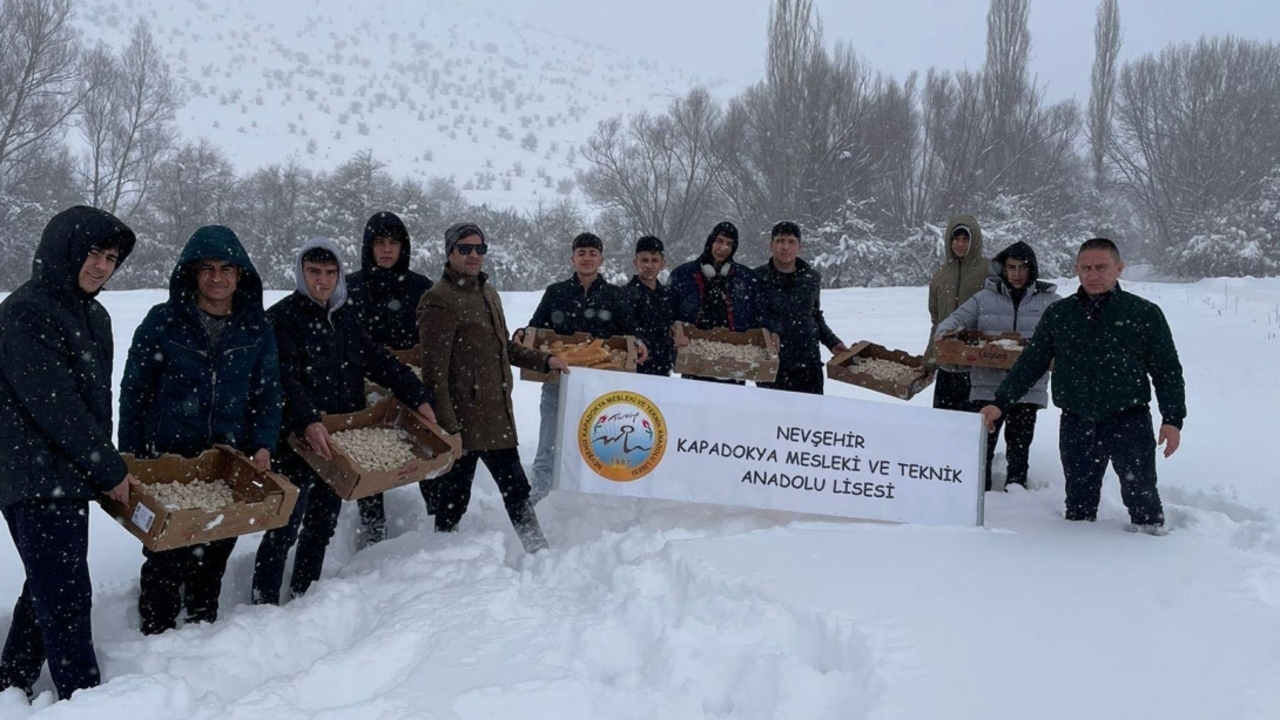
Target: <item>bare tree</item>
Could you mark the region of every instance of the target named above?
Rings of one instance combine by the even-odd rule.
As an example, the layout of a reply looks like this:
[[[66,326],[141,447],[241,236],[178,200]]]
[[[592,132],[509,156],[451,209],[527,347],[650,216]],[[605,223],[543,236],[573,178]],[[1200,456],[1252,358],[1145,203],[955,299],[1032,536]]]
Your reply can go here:
[[[1115,109],[1115,138],[1108,146],[1108,157],[1118,174],[1117,180],[1156,227],[1158,241],[1153,249],[1163,261],[1166,251],[1180,241],[1197,219],[1230,201],[1255,194],[1262,180],[1280,161],[1280,46],[1228,37],[1203,38],[1196,43],[1179,45],[1126,64],[1120,72]]]
[[[842,44],[829,53],[823,45],[821,23],[809,0],[775,0],[772,7],[766,79],[732,101],[717,139],[717,151],[724,166],[719,185],[724,196],[731,202],[735,215],[745,227],[744,237],[764,232],[772,222],[785,217],[813,225],[833,216],[848,198],[868,190],[885,150],[869,143],[876,84],[850,47]]]
[[[165,61],[154,42],[148,23],[141,19],[133,28],[130,43],[118,59],[103,45],[86,54],[85,81],[90,89],[77,115],[79,128],[87,146],[81,162],[81,172],[86,194],[92,204],[122,216],[129,217],[145,200],[154,167],[173,146],[176,136],[172,120],[183,99]]]
[[[578,174],[578,181],[589,198],[601,208],[617,210],[629,221],[631,234],[657,234],[677,248],[690,242],[716,202],[715,193],[721,163],[713,151],[713,138],[721,120],[721,111],[705,88],[697,88],[670,105],[666,114],[653,116],[643,112],[626,120],[615,118],[602,122],[581,151],[592,168]]]
[[[1117,0],[1101,0],[1097,10],[1095,33],[1095,56],[1091,76],[1091,91],[1088,108],[1088,132],[1095,185],[1099,190],[1104,187],[1107,179],[1105,165],[1106,149],[1111,137],[1112,109],[1114,101],[1118,58],[1122,42],[1119,11]]]
[[[4,0],[0,7],[0,183],[21,183],[22,163],[17,161],[26,153],[46,152],[60,140],[65,121],[78,107],[87,88],[79,81],[80,36],[71,23],[73,0]]]

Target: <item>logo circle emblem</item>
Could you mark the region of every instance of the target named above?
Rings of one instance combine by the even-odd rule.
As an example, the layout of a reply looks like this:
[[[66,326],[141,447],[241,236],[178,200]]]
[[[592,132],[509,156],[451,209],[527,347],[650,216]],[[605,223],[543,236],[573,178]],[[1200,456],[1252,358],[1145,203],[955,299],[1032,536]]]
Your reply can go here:
[[[616,391],[601,396],[589,404],[578,425],[578,447],[584,461],[598,475],[614,482],[630,482],[648,475],[661,461],[667,446],[667,433],[664,419],[658,407],[644,396],[628,391]]]

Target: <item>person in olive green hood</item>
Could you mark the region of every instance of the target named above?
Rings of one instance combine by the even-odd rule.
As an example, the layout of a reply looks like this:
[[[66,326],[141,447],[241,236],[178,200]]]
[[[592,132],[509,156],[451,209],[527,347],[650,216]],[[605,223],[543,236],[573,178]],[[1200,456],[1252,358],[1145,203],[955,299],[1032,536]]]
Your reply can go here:
[[[1026,349],[995,393],[995,401],[980,410],[989,429],[1055,363],[1052,390],[1053,403],[1062,409],[1059,444],[1066,482],[1066,519],[1076,521],[1095,521],[1103,477],[1109,462],[1118,476],[1124,502],[1130,514],[1131,530],[1157,535],[1164,533],[1164,517],[1157,487],[1155,451],[1158,444],[1149,406],[1153,384],[1162,418],[1158,439],[1167,458],[1177,450],[1186,409],[1182,370],[1169,326],[1157,305],[1122,290],[1117,281],[1124,266],[1114,242],[1100,237],[1085,242],[1078,253],[1077,272],[1082,284],[1078,292],[1047,307]]]
[[[169,453],[192,457],[219,443],[230,445],[251,457],[262,469],[269,469],[271,452],[277,444],[283,405],[275,337],[264,313],[262,282],[236,234],[224,225],[200,227],[189,239],[171,275],[168,301],[154,306],[134,333],[121,386],[119,450],[144,458]],[[139,601],[142,632],[154,635],[176,627],[178,616],[185,606],[187,623],[212,622],[217,618],[223,574],[237,539],[232,538],[161,552],[144,551]]]
[[[925,355],[926,363],[933,366],[934,336],[940,323],[951,315],[967,300],[982,289],[990,271],[990,260],[983,256],[983,235],[976,218],[970,215],[958,215],[949,220],[945,237],[947,238],[946,262],[932,277],[929,287],[928,303],[932,326]],[[954,410],[974,410],[969,400],[970,384],[967,368],[939,367],[934,385],[933,408]]]

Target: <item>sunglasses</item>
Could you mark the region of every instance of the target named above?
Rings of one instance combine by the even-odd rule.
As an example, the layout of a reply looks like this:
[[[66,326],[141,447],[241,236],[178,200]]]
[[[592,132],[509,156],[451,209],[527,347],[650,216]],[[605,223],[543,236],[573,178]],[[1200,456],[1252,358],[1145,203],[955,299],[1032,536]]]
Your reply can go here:
[[[461,255],[466,256],[474,252],[479,255],[483,256],[487,254],[488,247],[486,243],[481,243],[477,244],[458,244],[454,246],[455,250]]]

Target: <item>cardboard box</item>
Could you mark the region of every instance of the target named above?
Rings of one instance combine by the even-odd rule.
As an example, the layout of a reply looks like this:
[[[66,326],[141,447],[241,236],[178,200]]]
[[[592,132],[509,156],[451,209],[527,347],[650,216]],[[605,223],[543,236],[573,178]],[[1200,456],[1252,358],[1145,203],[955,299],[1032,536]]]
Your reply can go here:
[[[414,346],[413,348],[401,350],[386,348],[391,355],[398,361],[407,366],[412,370],[416,370],[416,374],[421,378],[421,353],[420,346]],[[392,393],[387,389],[366,378],[364,388],[366,397],[376,395],[378,400],[392,397]]]
[[[827,374],[828,378],[906,400],[910,399],[932,384],[934,377],[924,366],[923,356],[915,356],[901,350],[890,350],[880,345],[861,340],[846,351],[833,357],[827,364]],[[861,372],[850,366],[854,357],[859,357],[884,360],[904,365],[916,369],[916,375],[909,381],[894,382],[874,377],[866,372]]]
[[[770,341],[768,333],[763,328],[740,332],[719,328],[705,330],[683,323],[676,323],[674,327],[677,349],[674,373],[733,380],[747,380],[757,382],[773,382],[776,378],[779,367],[778,353]],[[691,340],[702,339],[736,345],[754,345],[767,350],[768,359],[762,362],[748,362],[725,358],[710,359],[698,356],[680,342],[681,337]]]
[[[447,434],[437,425],[428,422],[408,407],[393,398],[387,398],[364,410],[347,414],[321,415],[321,421],[330,434],[346,430],[367,427],[395,427],[404,430],[417,458],[394,471],[372,471],[359,466],[337,446],[331,443],[332,460],[327,460],[311,451],[305,440],[294,435],[288,437],[289,444],[341,498],[355,500],[411,483],[442,476],[452,467],[454,460],[461,455],[461,436]]]
[[[558,341],[568,344],[579,344],[596,339],[587,333],[575,333],[571,335],[560,335],[551,330],[542,328],[527,328],[520,343],[529,348],[540,349],[544,344],[550,345]],[[600,367],[595,369],[611,370],[636,373],[637,357],[636,342],[634,336],[616,336],[601,339],[605,347],[625,353],[624,368]],[[524,369],[520,370],[520,379],[528,381],[550,383],[559,383],[561,374],[557,371],[545,373]],[[571,367],[577,364],[570,362]]]
[[[963,330],[945,335],[935,341],[935,359],[939,365],[955,365],[1004,369],[1012,368],[1020,356],[1028,340],[1017,333],[1009,332],[997,334],[989,334],[974,330]]]
[[[107,499],[102,500],[102,506],[151,551],[163,551],[277,528],[286,525],[298,498],[298,489],[282,475],[262,470],[243,454],[226,445],[217,445],[193,459],[170,454],[152,459],[140,459],[128,454],[121,454],[130,472],[142,482],[141,487],[131,487],[128,506]],[[169,509],[146,490],[149,485],[224,480],[231,489],[236,503],[213,512],[196,509]]]

